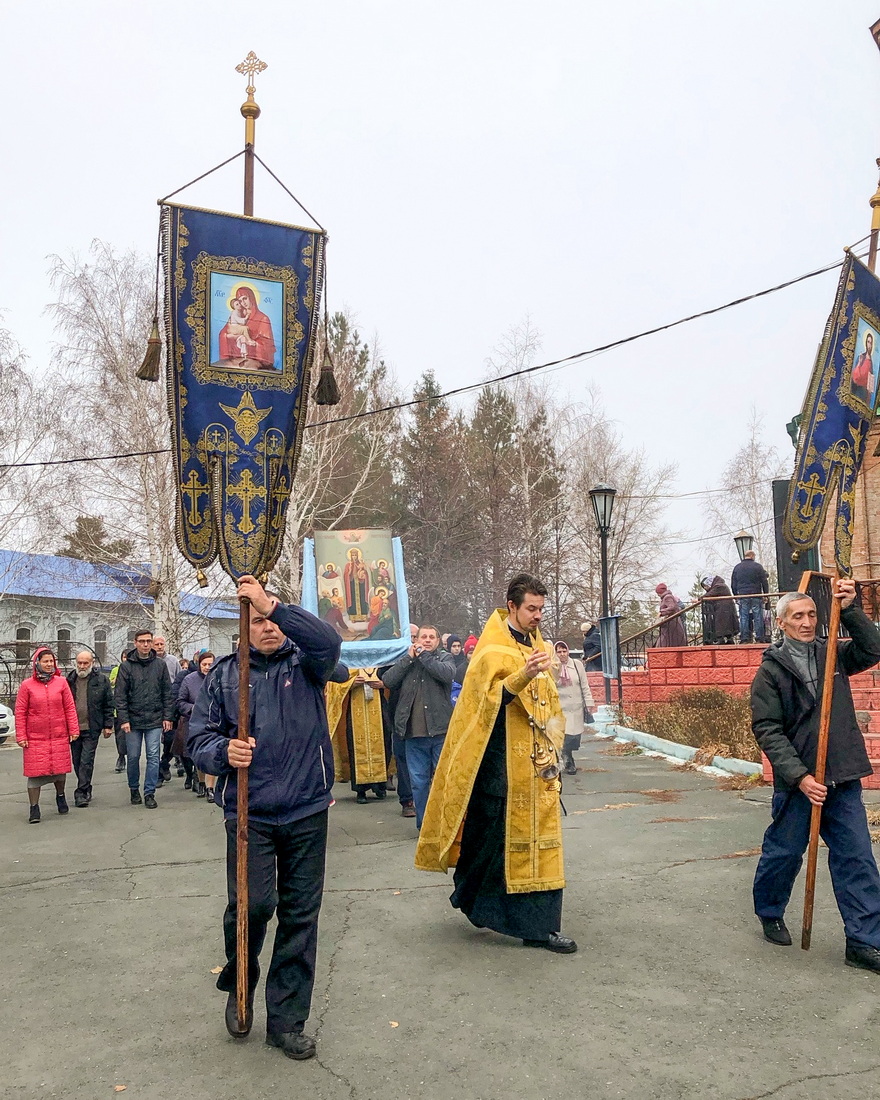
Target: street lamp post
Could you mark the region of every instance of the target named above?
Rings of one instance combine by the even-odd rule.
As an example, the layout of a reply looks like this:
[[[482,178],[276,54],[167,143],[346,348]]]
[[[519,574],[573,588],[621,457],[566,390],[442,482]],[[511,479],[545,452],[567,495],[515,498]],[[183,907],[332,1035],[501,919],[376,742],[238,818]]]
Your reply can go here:
[[[593,505],[600,542],[601,584],[601,618],[607,618],[609,611],[608,551],[608,539],[611,529],[611,520],[614,502],[617,490],[605,484],[599,484],[588,491]],[[605,701],[607,706],[611,706],[611,677],[605,677]]]
[[[740,561],[744,560],[746,553],[750,552],[754,546],[754,537],[745,530],[741,530],[733,539],[737,550]]]

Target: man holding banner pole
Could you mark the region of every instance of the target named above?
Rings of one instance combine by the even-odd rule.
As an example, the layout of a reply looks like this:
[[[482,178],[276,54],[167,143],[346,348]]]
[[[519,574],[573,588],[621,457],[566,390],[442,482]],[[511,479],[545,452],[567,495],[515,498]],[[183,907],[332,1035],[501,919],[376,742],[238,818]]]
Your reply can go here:
[[[772,765],[774,781],[772,821],[765,834],[753,888],[755,910],[768,941],[780,947],[793,943],[784,921],[784,913],[808,843],[813,806],[821,807],[820,834],[828,848],[832,884],[846,934],[845,964],[880,973],[880,877],[873,853],[862,796],[861,779],[873,774],[862,733],[857,723],[848,678],[880,662],[880,632],[855,604],[855,581],[845,578],[835,582],[835,598],[841,602],[840,620],[851,637],[837,641],[837,672],[833,676],[826,765],[822,782],[816,779],[820,716],[827,643],[816,639],[817,614],[813,598],[801,592],[787,593],[777,605],[778,625],[784,636],[782,642],[767,649],[751,687],[752,726],[756,739]]]
[[[323,887],[328,809],[332,801],[333,757],[324,702],[324,687],[340,656],[340,639],[333,628],[299,606],[282,604],[247,574],[239,579],[238,595],[243,604],[250,600],[250,735],[246,741],[238,739],[239,653],[218,660],[207,676],[190,720],[187,749],[197,767],[219,776],[217,801],[223,806],[226,826],[228,904],[223,920],[227,960],[216,986],[229,994],[225,1015],[227,1030],[236,1039],[248,1035],[252,1022],[254,989],[260,975],[259,958],[269,920],[276,913],[277,926],[266,986],[267,1042],[298,1061],[315,1055],[315,1041],[302,1031],[310,1010],[317,945],[317,926]],[[248,769],[248,1002],[245,1030],[237,1020],[237,882],[237,769]]]

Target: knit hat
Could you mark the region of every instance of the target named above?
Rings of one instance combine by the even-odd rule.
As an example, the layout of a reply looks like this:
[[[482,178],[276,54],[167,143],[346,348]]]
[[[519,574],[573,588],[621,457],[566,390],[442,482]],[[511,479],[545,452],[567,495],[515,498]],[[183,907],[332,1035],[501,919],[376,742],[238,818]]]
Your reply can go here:
[[[656,586],[655,591],[657,595],[663,595],[668,589],[666,584],[661,583]]]
[[[468,655],[473,652],[477,644],[477,639],[473,634],[469,635],[464,644],[463,649],[464,653]]]
[[[461,638],[454,634],[450,634],[447,639],[446,643],[446,647],[447,651],[451,652],[451,647],[453,643],[457,642],[461,645]]]

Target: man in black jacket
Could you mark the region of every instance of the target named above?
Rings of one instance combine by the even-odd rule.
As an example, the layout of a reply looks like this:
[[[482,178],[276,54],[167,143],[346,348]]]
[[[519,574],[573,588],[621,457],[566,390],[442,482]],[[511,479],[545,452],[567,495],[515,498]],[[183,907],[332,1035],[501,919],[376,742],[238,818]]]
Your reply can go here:
[[[766,832],[753,886],[755,910],[769,942],[786,947],[792,942],[783,917],[808,841],[812,805],[822,806],[820,833],[829,850],[829,865],[835,897],[846,929],[846,965],[880,972],[880,879],[873,853],[862,797],[861,780],[872,774],[862,734],[857,723],[848,678],[880,662],[880,632],[854,603],[856,586],[850,579],[836,582],[835,598],[841,600],[841,620],[851,638],[837,642],[837,668],[833,684],[826,770],[823,784],[815,779],[819,720],[827,643],[816,640],[816,607],[810,596],[793,592],[782,597],[777,607],[777,622],[784,635],[782,642],[767,649],[751,687],[752,728],[758,743],[772,764],[774,779],[772,822]]]
[[[97,745],[102,732],[106,739],[113,733],[114,721],[113,695],[109,679],[105,674],[95,668],[92,652],[86,650],[77,654],[75,668],[68,674],[67,678],[76,706],[80,732],[80,737],[71,743],[72,762],[77,778],[77,785],[74,795],[74,805],[79,808],[86,808],[92,800],[92,778]]]
[[[750,550],[745,553],[743,559],[734,567],[731,578],[731,594],[739,596],[740,644],[747,644],[753,641],[764,642],[769,641],[764,625],[763,609],[764,605],[764,594],[769,593],[769,580],[767,572],[761,564],[757,562],[755,552]]]
[[[317,926],[323,889],[328,809],[332,800],[333,758],[323,690],[340,656],[340,639],[334,628],[299,607],[283,605],[249,575],[239,579],[238,595],[251,601],[250,620],[250,736],[247,743],[237,738],[239,665],[237,652],[218,660],[207,675],[189,721],[187,752],[198,768],[226,781],[223,800],[227,837],[227,877],[228,903],[223,920],[227,963],[217,981],[217,988],[228,993],[225,1015],[226,1028],[235,1039],[246,1036],[251,1028],[254,990],[260,974],[259,957],[269,920],[277,909],[277,926],[266,986],[267,1042],[297,1061],[315,1056],[315,1040],[302,1033],[310,1011],[317,947]],[[237,772],[238,767],[248,767],[249,893],[249,1008],[245,1031],[238,1031],[236,1004],[236,832]]]
[[[158,782],[162,732],[172,728],[173,706],[170,678],[166,664],[157,654],[152,645],[152,631],[142,630],[135,635],[134,646],[121,664],[117,674],[114,693],[118,719],[126,738],[127,770],[131,804],[138,805],[142,803],[149,809],[157,807],[155,792]],[[146,748],[146,764],[143,801],[140,794],[140,756],[144,744]]]
[[[398,695],[394,713],[394,733],[405,741],[407,765],[414,804],[417,829],[421,825],[432,781],[452,713],[451,688],[455,673],[455,661],[451,655],[440,649],[440,634],[435,626],[421,626],[409,652],[383,674],[382,683]]]

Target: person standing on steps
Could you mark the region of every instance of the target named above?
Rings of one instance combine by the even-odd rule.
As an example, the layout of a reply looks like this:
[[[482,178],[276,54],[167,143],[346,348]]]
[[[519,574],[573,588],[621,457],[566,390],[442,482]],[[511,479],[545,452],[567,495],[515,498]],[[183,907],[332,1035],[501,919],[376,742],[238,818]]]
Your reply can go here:
[[[58,668],[53,650],[41,646],[34,654],[32,675],[20,685],[15,705],[16,741],[23,750],[23,772],[26,777],[29,806],[29,823],[38,823],[41,818],[39,800],[42,786],[52,782],[56,791],[56,804],[59,815],[70,812],[65,795],[66,775],[72,770],[71,743],[79,737],[79,725],[75,703],[67,682]]]
[[[820,834],[828,849],[828,861],[835,898],[844,924],[846,965],[880,973],[880,881],[863,802],[861,780],[873,774],[863,735],[856,720],[849,678],[880,662],[880,631],[854,603],[856,592],[853,580],[836,580],[834,598],[841,600],[841,622],[851,637],[834,641],[838,658],[833,682],[825,777],[821,784],[815,776],[825,660],[828,642],[816,639],[817,613],[813,599],[800,591],[781,596],[775,612],[783,641],[766,649],[751,686],[752,727],[756,740],[773,767],[772,821],[765,833],[753,886],[754,907],[766,940],[777,946],[791,946],[792,940],[783,917],[808,844],[812,806],[821,806]]]
[[[173,705],[171,682],[166,663],[159,658],[152,644],[152,631],[145,629],[137,632],[134,639],[134,648],[127,653],[117,675],[114,694],[120,727],[126,736],[127,770],[131,805],[144,804],[149,810],[157,807],[155,792],[158,783],[162,732],[172,729]],[[146,763],[143,800],[140,793],[140,757],[144,745],[146,750]]]
[[[187,750],[197,767],[220,777],[227,839],[227,906],[223,920],[227,962],[216,983],[228,995],[225,1013],[226,1030],[235,1038],[245,1038],[252,1026],[254,992],[260,974],[259,957],[270,918],[277,914],[277,926],[266,984],[267,1043],[297,1061],[315,1056],[316,1041],[302,1032],[311,1007],[317,946],[317,929],[323,890],[328,815],[334,779],[333,754],[328,728],[324,689],[340,658],[340,637],[332,626],[297,606],[282,604],[249,575],[238,579],[238,596],[250,600],[250,693],[251,735],[247,742],[238,738],[238,652],[220,658],[209,672],[190,715]],[[236,851],[237,771],[241,767],[248,767],[249,1003],[245,1031],[238,1031],[237,1008],[236,910],[237,906]]]
[[[73,765],[77,779],[77,786],[74,792],[74,805],[78,808],[87,808],[92,798],[92,778],[97,747],[102,733],[108,739],[113,732],[114,715],[113,694],[108,677],[95,667],[92,652],[85,650],[77,654],[74,669],[68,674],[67,681],[74,699],[78,718],[79,737],[71,743]]]

